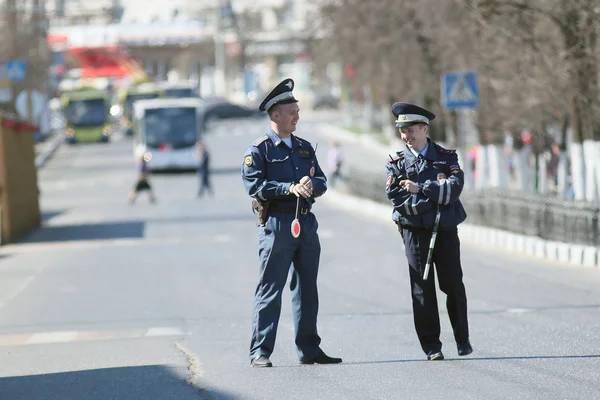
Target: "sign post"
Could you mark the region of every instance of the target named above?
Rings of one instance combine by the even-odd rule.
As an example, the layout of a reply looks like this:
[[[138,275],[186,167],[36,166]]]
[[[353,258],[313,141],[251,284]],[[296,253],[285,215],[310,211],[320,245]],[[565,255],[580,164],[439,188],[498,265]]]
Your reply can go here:
[[[452,73],[443,73],[441,79],[441,101],[444,108],[456,110],[457,122],[457,132],[455,132],[458,147],[462,149],[468,141],[466,137],[476,135],[472,130],[473,122],[471,113],[467,110],[477,108],[479,104],[479,95],[478,76],[476,72],[454,72]]]

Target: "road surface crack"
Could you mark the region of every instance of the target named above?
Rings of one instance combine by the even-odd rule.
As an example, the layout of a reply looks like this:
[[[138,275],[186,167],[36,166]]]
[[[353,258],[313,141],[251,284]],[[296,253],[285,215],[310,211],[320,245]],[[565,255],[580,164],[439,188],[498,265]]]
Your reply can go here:
[[[202,377],[202,372],[201,365],[198,359],[190,350],[186,348],[178,342],[175,343],[176,348],[183,353],[187,363],[187,369],[189,374],[185,381],[189,385],[193,387],[198,389],[202,395],[208,395],[205,389],[199,386],[198,382],[198,378]]]

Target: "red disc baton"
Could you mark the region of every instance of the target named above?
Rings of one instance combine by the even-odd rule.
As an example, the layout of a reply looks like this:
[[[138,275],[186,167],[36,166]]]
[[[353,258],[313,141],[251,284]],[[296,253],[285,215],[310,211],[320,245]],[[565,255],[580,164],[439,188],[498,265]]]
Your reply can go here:
[[[299,211],[300,197],[297,197],[297,203],[295,217],[291,224],[291,233],[294,238],[298,238],[300,234],[301,230],[300,221],[299,223],[298,215]]]

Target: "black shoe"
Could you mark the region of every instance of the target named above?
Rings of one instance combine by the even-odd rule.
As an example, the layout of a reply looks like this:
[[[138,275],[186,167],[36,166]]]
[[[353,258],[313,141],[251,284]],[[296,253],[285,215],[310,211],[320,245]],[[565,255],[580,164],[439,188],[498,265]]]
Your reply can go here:
[[[471,354],[473,351],[473,349],[469,341],[466,342],[462,344],[457,344],[458,354],[460,356],[465,356]]]
[[[444,360],[444,356],[442,352],[440,351],[430,351],[427,355],[427,360],[431,361]]]
[[[268,357],[263,355],[259,355],[251,360],[251,366],[259,368],[272,367],[273,365]]]
[[[328,356],[323,352],[321,352],[321,353],[309,359],[301,360],[300,363],[303,364],[337,364],[342,362],[342,358],[336,358]]]

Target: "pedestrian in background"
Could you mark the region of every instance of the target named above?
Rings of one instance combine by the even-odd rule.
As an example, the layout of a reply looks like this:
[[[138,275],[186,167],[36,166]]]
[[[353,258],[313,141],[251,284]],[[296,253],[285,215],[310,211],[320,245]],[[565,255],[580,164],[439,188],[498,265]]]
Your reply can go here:
[[[330,147],[328,153],[328,161],[329,183],[331,187],[334,187],[341,178],[342,177],[341,172],[343,160],[342,152],[339,143],[335,140],[331,140]]]
[[[195,155],[199,162],[198,166],[199,184],[198,197],[203,197],[206,190],[210,196],[214,196],[214,192],[212,188],[210,177],[210,154],[201,140],[196,143],[196,153]]]
[[[140,158],[138,165],[138,177],[135,185],[128,197],[129,204],[133,204],[137,197],[140,192],[147,191],[149,196],[150,203],[155,203],[156,199],[149,181],[150,171],[149,173],[148,162],[151,156],[147,153]]]

